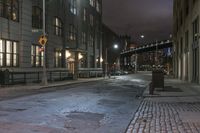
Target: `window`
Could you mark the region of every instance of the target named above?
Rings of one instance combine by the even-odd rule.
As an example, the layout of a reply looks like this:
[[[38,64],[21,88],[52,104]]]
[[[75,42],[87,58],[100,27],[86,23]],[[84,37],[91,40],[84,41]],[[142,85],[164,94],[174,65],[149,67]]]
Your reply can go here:
[[[86,21],[87,19],[87,13],[86,8],[84,8],[83,13],[83,21]]]
[[[18,43],[13,41],[3,40],[0,39],[0,67],[14,67],[18,66],[18,59],[19,55],[18,48]]]
[[[56,17],[54,19],[54,31],[55,35],[60,36],[62,36],[62,23],[60,19]]]
[[[94,26],[94,17],[91,13],[90,15],[90,25],[93,26]]]
[[[184,24],[183,23],[183,12],[181,10],[180,15],[180,25]]]
[[[3,42],[4,41],[0,40],[0,67],[2,67],[4,63],[3,64],[4,60],[4,51],[5,53]]]
[[[181,37],[180,42],[180,53],[182,56],[183,50],[183,37]]]
[[[82,32],[82,44],[87,50],[87,42],[86,33],[84,32]]]
[[[89,1],[91,6],[95,7],[95,0],[91,0]]]
[[[90,55],[90,68],[94,68],[95,67],[94,56],[92,55]]]
[[[75,15],[77,14],[77,1],[75,0],[70,0],[70,12]]]
[[[31,48],[31,61],[32,67],[42,67],[43,65],[43,61],[44,55],[43,48],[40,46],[36,45],[32,45]]]
[[[189,0],[185,0],[184,2],[185,6],[185,16],[188,16],[189,12]]]
[[[188,52],[189,50],[189,31],[186,31],[185,34],[185,52]]]
[[[99,0],[96,0],[96,8],[97,12],[98,12],[102,11],[100,9],[100,4]]]
[[[69,34],[69,40],[71,41],[75,41],[76,39],[76,29],[74,25],[70,25]]]
[[[94,46],[94,39],[92,35],[90,35],[89,38],[89,46],[92,47]]]
[[[10,19],[14,21],[18,21],[19,19],[19,4],[18,0],[0,0],[0,16],[5,18]]]
[[[3,14],[3,7],[4,3],[3,5],[3,0],[0,0],[0,15],[2,18]]]
[[[43,22],[42,17],[43,17],[42,14],[42,9],[36,6],[33,6],[32,9],[32,27],[38,29],[42,29],[42,22],[43,24],[42,20]]]
[[[62,55],[61,50],[55,50],[55,67],[61,67],[62,65]]]
[[[195,21],[193,23],[193,40],[194,42],[198,41],[198,35],[197,35],[199,32],[199,18],[195,19]]]

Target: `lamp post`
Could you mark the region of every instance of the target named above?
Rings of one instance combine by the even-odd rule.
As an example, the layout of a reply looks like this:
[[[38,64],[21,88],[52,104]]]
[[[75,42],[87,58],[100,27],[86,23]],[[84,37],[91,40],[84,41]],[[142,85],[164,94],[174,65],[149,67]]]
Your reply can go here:
[[[43,72],[42,83],[43,85],[47,85],[48,83],[47,79],[46,66],[46,48],[44,44],[43,49],[44,52],[43,55],[44,53],[43,58]],[[45,19],[45,0],[43,0],[43,33],[44,37],[46,35],[45,22],[46,24]]]
[[[105,60],[105,77],[107,77],[108,76],[108,51],[109,49],[112,48],[112,47],[108,48],[106,47],[106,49],[105,49],[105,55],[106,57],[105,56],[106,60]],[[118,49],[119,46],[118,46],[118,44],[114,44],[114,46],[113,47],[114,49]],[[110,75],[109,75],[110,76]]]

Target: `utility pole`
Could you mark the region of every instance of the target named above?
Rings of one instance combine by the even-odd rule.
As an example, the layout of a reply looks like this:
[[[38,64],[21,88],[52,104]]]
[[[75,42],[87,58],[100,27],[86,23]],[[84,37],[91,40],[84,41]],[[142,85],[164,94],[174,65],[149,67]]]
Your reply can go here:
[[[47,79],[46,64],[46,47],[44,44],[43,49],[43,72],[42,81],[42,85],[47,85],[48,84]],[[45,19],[45,9],[46,11],[45,6],[45,0],[43,0],[43,36],[46,36],[46,31],[45,22],[46,24]]]
[[[108,75],[108,59],[107,55],[108,49],[106,47],[105,52],[105,56],[106,54],[105,60],[106,58],[105,63],[105,77],[109,76]]]

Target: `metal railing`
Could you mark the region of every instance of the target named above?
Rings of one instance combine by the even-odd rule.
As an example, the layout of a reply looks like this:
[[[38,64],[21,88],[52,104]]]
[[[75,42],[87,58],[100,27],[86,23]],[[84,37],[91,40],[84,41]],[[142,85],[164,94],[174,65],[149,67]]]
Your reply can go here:
[[[3,77],[4,77],[4,82],[0,84],[5,85],[3,84],[8,85],[20,84],[33,83],[38,83],[42,81],[42,71],[39,71],[35,72],[10,72],[5,73]],[[73,78],[73,74],[68,71],[64,70],[57,70],[55,71],[47,71],[47,75],[49,83],[50,82],[57,81],[70,80],[68,79],[72,80]],[[6,77],[8,78],[5,78]]]

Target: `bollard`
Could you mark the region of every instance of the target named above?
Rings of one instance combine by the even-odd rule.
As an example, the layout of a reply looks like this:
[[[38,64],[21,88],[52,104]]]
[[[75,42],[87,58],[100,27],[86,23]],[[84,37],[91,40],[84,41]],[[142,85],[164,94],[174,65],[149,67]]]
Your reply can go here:
[[[154,94],[154,88],[152,82],[149,84],[149,94],[152,95]]]

